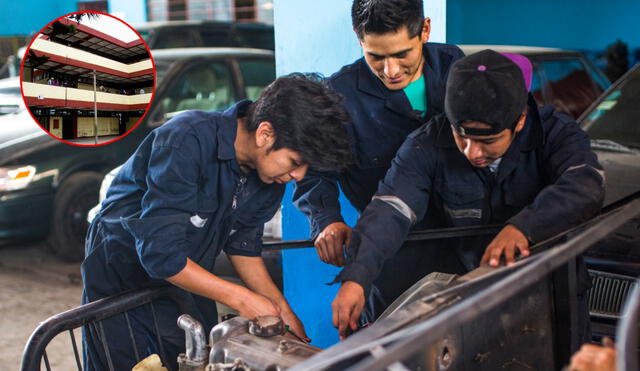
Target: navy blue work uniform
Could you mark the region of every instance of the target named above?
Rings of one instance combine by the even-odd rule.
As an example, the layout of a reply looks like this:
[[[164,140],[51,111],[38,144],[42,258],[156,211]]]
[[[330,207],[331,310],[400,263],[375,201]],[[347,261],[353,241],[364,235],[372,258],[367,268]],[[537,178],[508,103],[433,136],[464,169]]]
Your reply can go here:
[[[424,63],[423,70],[427,100],[427,111],[425,115],[413,110],[404,90],[389,90],[371,70],[363,58],[343,68],[327,79],[328,86],[344,98],[344,105],[351,117],[352,125],[347,126],[354,145],[355,162],[341,173],[321,173],[309,171],[302,181],[297,182],[293,198],[295,204],[310,220],[311,234],[314,238],[327,226],[335,222],[343,222],[338,199],[339,192],[338,184],[349,201],[359,212],[363,211],[376,191],[379,181],[383,179],[397,151],[408,135],[432,117],[443,112],[445,88],[450,66],[465,54],[455,45],[424,43],[423,48]],[[381,291],[388,301],[392,301],[414,282],[419,272],[403,270],[399,272],[388,272],[396,279],[380,281],[376,286],[376,292]],[[408,243],[393,259],[398,261],[394,265],[405,265],[403,261],[415,261],[416,256],[425,253],[423,249]]]
[[[84,288],[82,302],[86,303],[133,289],[166,284],[165,279],[181,272],[189,258],[212,273],[216,257],[222,250],[231,255],[256,256],[261,255],[263,224],[271,218],[279,206],[284,190],[284,185],[262,183],[255,171],[245,175],[236,161],[234,145],[237,127],[237,117],[242,117],[250,101],[241,101],[223,113],[192,111],[179,115],[149,134],[115,177],[100,212],[90,226],[86,246],[86,258],[82,265]],[[104,335],[115,370],[130,370],[141,359],[152,353],[160,353],[149,305],[128,312],[140,359],[136,359],[124,316],[120,315],[103,322]],[[180,311],[172,301],[154,301],[163,346],[168,359],[162,359],[171,368],[175,368],[177,354],[184,346],[184,334],[175,324]],[[102,341],[95,327],[87,327],[84,333],[86,370],[108,370]],[[215,302],[199,296],[188,294],[188,298],[195,310],[193,314],[208,329],[217,323]]]
[[[355,281],[367,289],[378,275],[385,261],[396,253],[412,226],[424,220],[425,216],[442,220],[449,227],[497,224],[513,224],[534,244],[553,236],[593,217],[600,211],[604,197],[604,172],[591,148],[589,139],[574,120],[562,114],[557,114],[551,106],[537,107],[530,96],[525,127],[518,133],[502,158],[496,173],[487,168],[475,168],[456,146],[450,124],[444,114],[438,116],[410,135],[399,150],[388,173],[380,184],[376,194],[361,216],[355,228],[345,267],[335,281]],[[439,254],[455,258],[468,270],[477,267],[490,239],[480,239],[450,246]],[[580,278],[583,295],[588,287],[588,278],[583,266]]]
[[[453,45],[433,43],[424,43],[423,48],[424,63],[423,68],[427,98],[427,111],[425,117],[413,110],[403,90],[389,90],[371,70],[363,57],[343,68],[327,79],[328,86],[343,97],[343,104],[351,116],[352,125],[347,126],[354,145],[355,163],[341,173],[321,173],[309,171],[302,181],[296,182],[294,201],[296,205],[310,220],[313,238],[327,226],[335,222],[343,222],[338,199],[338,184],[351,204],[360,212],[366,207],[388,169],[396,152],[407,136],[435,115],[443,112],[446,81],[451,64],[464,55],[460,49]]]

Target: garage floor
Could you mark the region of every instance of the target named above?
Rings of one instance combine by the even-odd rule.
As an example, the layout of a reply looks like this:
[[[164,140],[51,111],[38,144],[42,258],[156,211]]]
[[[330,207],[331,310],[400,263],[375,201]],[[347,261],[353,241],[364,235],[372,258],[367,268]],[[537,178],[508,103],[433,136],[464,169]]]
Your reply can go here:
[[[24,347],[30,335],[40,322],[53,315],[75,307],[79,305],[82,288],[78,264],[61,263],[51,254],[46,251],[44,243],[20,243],[0,242],[0,312],[2,316],[0,322],[0,371],[18,370]],[[69,333],[54,339],[47,349],[52,368],[56,370],[72,370],[76,369]],[[75,331],[76,339],[80,341],[80,331]]]

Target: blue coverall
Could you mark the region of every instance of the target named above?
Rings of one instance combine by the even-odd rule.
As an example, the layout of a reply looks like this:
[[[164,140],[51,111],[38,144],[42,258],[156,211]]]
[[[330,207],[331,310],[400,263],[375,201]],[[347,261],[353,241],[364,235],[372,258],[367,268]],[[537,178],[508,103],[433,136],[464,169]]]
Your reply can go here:
[[[82,302],[86,303],[134,289],[167,284],[165,279],[182,271],[188,257],[212,273],[217,254],[223,250],[230,255],[257,256],[261,255],[263,224],[273,216],[280,204],[285,185],[262,183],[255,172],[245,174],[236,162],[234,144],[238,118],[243,116],[250,101],[241,101],[223,113],[191,111],[177,116],[149,134],[115,177],[100,212],[90,226],[86,246],[86,258],[81,267],[84,286]],[[119,315],[102,323],[115,370],[130,370],[140,359],[136,360],[124,316]],[[162,360],[175,369],[177,353],[184,350],[184,334],[175,323],[180,313],[173,301],[154,302],[167,359]],[[149,305],[128,312],[140,358],[159,351]],[[84,346],[86,370],[108,370],[102,343],[94,327],[86,327],[84,333]],[[187,294],[196,311],[192,313],[208,330],[217,323],[216,303],[203,297]]]
[[[456,147],[450,124],[444,114],[438,116],[410,135],[400,148],[389,170],[370,203],[362,214],[354,230],[346,265],[336,278],[336,282],[355,281],[367,289],[381,272],[384,262],[396,253],[412,227],[427,216],[441,220],[449,227],[496,224],[513,224],[534,244],[553,236],[593,217],[600,211],[604,198],[604,172],[591,148],[589,139],[574,120],[565,115],[556,113],[551,106],[537,107],[530,95],[525,126],[516,136],[501,160],[496,175],[487,168],[475,168]],[[450,245],[437,253],[458,260],[469,270],[478,266],[489,240],[480,238]],[[583,296],[590,285],[586,270],[581,264],[578,274],[579,295]],[[582,300],[582,311],[586,312],[586,301]],[[419,270],[420,260],[412,263]]]
[[[338,184],[351,204],[361,213],[374,195],[379,181],[383,179],[398,149],[408,135],[433,116],[443,112],[446,81],[451,64],[465,55],[460,49],[453,45],[426,42],[423,46],[424,63],[423,68],[427,98],[427,113],[423,116],[413,109],[403,90],[389,90],[371,70],[363,58],[343,68],[327,79],[328,86],[345,98],[343,104],[351,116],[352,124],[347,127],[354,144],[355,163],[341,173],[321,173],[309,171],[303,180],[296,183],[293,199],[296,206],[309,218],[312,237],[316,237],[328,224],[343,221],[338,200]],[[398,274],[394,273],[394,280],[383,280],[376,282],[377,290],[389,303],[413,283],[421,272],[407,269]],[[424,254],[424,249],[409,242],[390,262],[390,266],[405,265],[404,261],[413,261]]]

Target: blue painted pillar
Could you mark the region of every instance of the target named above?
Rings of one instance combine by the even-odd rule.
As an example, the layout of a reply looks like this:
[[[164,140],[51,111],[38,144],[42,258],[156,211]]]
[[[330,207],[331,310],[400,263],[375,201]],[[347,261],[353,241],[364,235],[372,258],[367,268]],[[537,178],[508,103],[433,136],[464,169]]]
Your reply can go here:
[[[276,67],[278,76],[294,72],[319,72],[327,76],[338,70],[342,66],[353,62],[362,55],[356,36],[352,29],[350,16],[351,0],[325,0],[321,2],[308,0],[275,0],[274,9],[274,18],[276,49]],[[284,287],[284,293],[295,311],[301,319],[313,344],[320,347],[328,347],[338,341],[337,331],[332,326],[332,314],[330,305],[340,285],[329,286],[325,283],[332,281],[340,269],[321,262],[317,256],[315,249],[311,248],[282,252]],[[309,238],[309,225],[306,217],[295,208],[291,202],[293,186],[289,184],[283,200],[283,240]],[[444,11],[446,7],[446,0],[427,0],[430,9],[434,11],[433,15],[425,12],[432,20],[432,41],[443,41],[445,32]],[[342,194],[341,197],[342,215],[347,223],[353,227],[357,218],[357,213]]]

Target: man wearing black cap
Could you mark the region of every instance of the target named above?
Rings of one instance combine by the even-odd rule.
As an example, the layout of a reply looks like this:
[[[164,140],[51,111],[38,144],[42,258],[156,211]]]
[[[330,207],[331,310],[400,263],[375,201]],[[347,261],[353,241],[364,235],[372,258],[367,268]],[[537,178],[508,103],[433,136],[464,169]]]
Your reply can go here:
[[[365,295],[385,261],[396,253],[413,225],[420,225],[428,217],[444,221],[447,226],[462,226],[504,224],[503,228],[493,239],[462,244],[437,253],[446,273],[463,273],[482,264],[499,265],[502,256],[507,264],[512,264],[517,250],[523,257],[528,255],[530,246],[589,219],[598,213],[604,198],[604,172],[590,148],[589,138],[570,117],[555,113],[552,107],[538,107],[526,90],[522,72],[512,60],[492,50],[486,50],[458,60],[452,67],[448,78],[445,99],[445,114],[437,116],[409,136],[399,150],[377,192],[361,216],[354,230],[345,267],[335,279],[343,284],[332,305],[334,324],[343,336],[349,328],[354,329],[365,302]],[[586,301],[578,299],[582,312],[586,313]],[[583,285],[582,295],[585,299],[587,285]],[[588,281],[588,277],[579,277],[580,282]],[[580,269],[583,276],[587,270]]]

